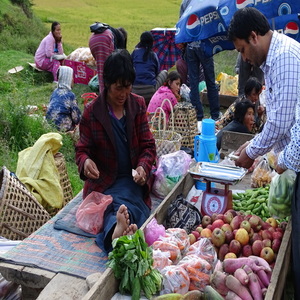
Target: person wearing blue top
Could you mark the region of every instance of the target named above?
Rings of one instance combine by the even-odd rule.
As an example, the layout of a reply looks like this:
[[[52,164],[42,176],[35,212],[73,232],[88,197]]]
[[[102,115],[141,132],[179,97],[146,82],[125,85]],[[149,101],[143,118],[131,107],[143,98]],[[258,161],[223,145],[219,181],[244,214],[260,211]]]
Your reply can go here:
[[[140,37],[140,41],[137,45],[133,51],[131,55],[133,62],[134,68],[136,73],[136,77],[133,86],[133,92],[138,94],[144,97],[147,103],[149,102],[152,96],[155,92],[164,82],[167,76],[167,70],[160,71],[160,63],[157,54],[152,50],[153,44],[153,37],[150,31],[144,31]]]
[[[53,92],[51,96],[50,101],[46,113],[46,118],[49,123],[53,123],[59,131],[66,132],[74,130],[79,123],[81,116],[81,112],[78,106],[75,95],[72,91],[73,81],[73,68],[66,66],[60,66],[58,73],[58,83],[57,87]]]
[[[233,42],[237,50],[241,53],[243,60],[261,68],[264,73],[266,89],[266,110],[267,120],[261,133],[255,136],[248,145],[242,145],[235,154],[240,156],[235,165],[243,167],[249,168],[257,157],[265,154],[273,148],[276,154],[283,150],[279,157],[277,171],[282,172],[289,167],[297,172],[297,176],[291,210],[292,214],[292,265],[294,281],[294,299],[300,299],[300,263],[299,259],[300,255],[300,211],[299,207],[300,203],[299,164],[299,146],[300,142],[299,131],[300,67],[300,43],[284,34],[271,30],[270,25],[266,17],[259,11],[253,7],[246,7],[235,12],[230,24],[228,31],[229,37]]]

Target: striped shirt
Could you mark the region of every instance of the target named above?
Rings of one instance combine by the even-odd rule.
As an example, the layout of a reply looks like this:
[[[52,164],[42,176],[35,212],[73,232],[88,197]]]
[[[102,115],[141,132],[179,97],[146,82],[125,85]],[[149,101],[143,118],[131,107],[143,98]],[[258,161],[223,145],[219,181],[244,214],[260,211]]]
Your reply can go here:
[[[256,136],[246,148],[246,152],[249,157],[253,159],[265,154],[274,148],[275,153],[281,152],[290,141],[290,131],[295,122],[295,115],[297,100],[299,96],[300,60],[300,44],[292,38],[274,31],[273,34],[266,60],[261,67],[264,73],[266,88],[266,108],[267,120],[262,132]]]

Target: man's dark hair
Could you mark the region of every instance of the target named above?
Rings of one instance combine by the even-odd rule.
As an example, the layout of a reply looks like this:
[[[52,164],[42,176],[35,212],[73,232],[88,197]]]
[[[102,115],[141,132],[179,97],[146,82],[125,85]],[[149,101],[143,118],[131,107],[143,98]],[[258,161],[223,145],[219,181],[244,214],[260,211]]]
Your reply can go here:
[[[233,119],[237,121],[242,124],[243,124],[244,119],[248,109],[251,108],[255,109],[255,105],[249,100],[242,100],[244,101],[237,102],[235,106],[234,117]]]
[[[233,41],[238,38],[238,39],[242,39],[248,41],[251,31],[254,31],[258,35],[264,36],[270,29],[269,23],[267,19],[260,11],[253,7],[246,7],[236,11],[230,23],[228,30],[228,35],[230,40]]]
[[[126,49],[117,49],[109,55],[104,64],[103,75],[104,83],[107,88],[114,83],[119,82],[124,86],[128,86],[134,83],[135,77],[135,72],[130,54]]]
[[[260,81],[255,77],[250,77],[247,81],[245,85],[244,92],[244,93],[246,97],[250,95],[253,89],[255,89],[255,92],[258,93],[261,91],[262,87],[262,85]]]

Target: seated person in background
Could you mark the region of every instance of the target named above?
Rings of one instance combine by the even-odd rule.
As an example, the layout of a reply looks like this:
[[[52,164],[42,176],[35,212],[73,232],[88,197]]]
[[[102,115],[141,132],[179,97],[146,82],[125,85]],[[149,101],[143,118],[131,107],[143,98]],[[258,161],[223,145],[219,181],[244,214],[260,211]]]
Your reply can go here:
[[[46,112],[46,118],[49,123],[53,123],[59,131],[66,132],[74,130],[79,123],[81,116],[81,112],[78,106],[75,95],[72,91],[73,83],[73,68],[66,66],[60,66],[58,73],[58,86],[53,92],[51,96],[49,105]]]
[[[180,88],[182,83],[181,78],[178,72],[176,71],[171,71],[168,75],[164,84],[164,85],[159,88],[152,97],[149,103],[147,110],[148,113],[154,113],[158,107],[161,107],[161,105],[164,99],[169,99],[173,107],[177,104],[179,99],[180,99]],[[168,122],[171,111],[171,108],[168,102],[165,102],[163,107],[162,108],[164,111],[166,115],[166,119]]]
[[[75,147],[76,153],[76,161],[81,179],[85,181],[83,191],[83,199],[93,191],[112,196],[113,201],[107,208],[104,215],[103,231],[97,235],[96,242],[98,246],[108,252],[112,250],[112,240],[123,235],[134,233],[146,220],[150,216],[151,201],[150,197],[151,185],[150,173],[156,157],[156,146],[148,124],[145,101],[143,97],[131,93],[132,85],[135,78],[135,72],[129,52],[123,49],[112,52],[104,63],[103,76],[105,88],[98,98],[85,107],[80,123],[80,137]]]
[[[225,131],[229,131],[252,134],[251,133],[254,125],[255,124],[254,111],[255,106],[254,105],[251,101],[246,99],[247,100],[243,100],[236,103],[235,108],[233,120],[226,126],[223,129],[218,132],[217,137],[217,147],[219,151],[221,147],[221,145],[223,132]]]
[[[140,42],[136,46],[131,55],[136,74],[136,77],[133,86],[133,93],[139,94],[145,98],[146,104],[148,104],[152,96],[159,87],[163,84],[166,79],[168,72],[164,70],[160,72],[160,64],[156,53],[152,50],[153,44],[153,37],[150,31],[146,31],[141,34],[140,38]]]
[[[250,77],[247,81],[245,87],[243,96],[236,99],[229,107],[223,115],[221,119],[216,122],[216,127],[218,131],[223,128],[227,125],[232,121],[234,116],[235,106],[238,102],[243,101],[246,99],[250,100],[255,106],[255,124],[252,130],[252,133],[256,133],[260,131],[265,121],[266,116],[265,115],[265,111],[264,107],[260,105],[259,97],[262,91],[262,85],[259,80],[255,77]]]
[[[51,26],[51,30],[49,34],[42,40],[35,54],[35,61],[36,67],[42,70],[52,72],[53,76],[53,79],[56,83],[57,79],[57,72],[65,57],[63,49],[62,41],[61,28],[60,23],[54,21]]]

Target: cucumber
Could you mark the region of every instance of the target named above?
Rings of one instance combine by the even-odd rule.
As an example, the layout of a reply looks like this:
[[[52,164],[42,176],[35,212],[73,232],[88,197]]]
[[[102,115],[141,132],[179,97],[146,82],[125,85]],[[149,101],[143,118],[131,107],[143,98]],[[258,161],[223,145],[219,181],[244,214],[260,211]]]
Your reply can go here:
[[[204,290],[204,299],[207,300],[224,300],[224,298],[213,288],[209,285],[207,285]]]

